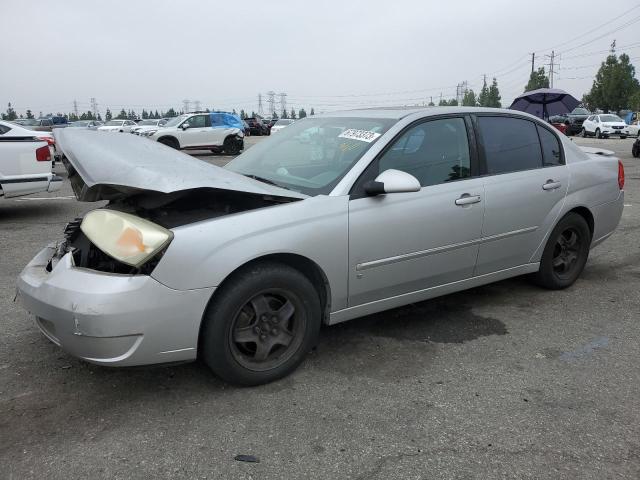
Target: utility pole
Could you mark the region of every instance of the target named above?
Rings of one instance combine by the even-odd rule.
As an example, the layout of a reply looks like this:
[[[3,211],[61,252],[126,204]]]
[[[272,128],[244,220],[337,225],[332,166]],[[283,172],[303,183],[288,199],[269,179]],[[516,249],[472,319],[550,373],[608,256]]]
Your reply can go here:
[[[281,111],[286,111],[287,109],[287,104],[286,100],[287,94],[283,92],[282,92],[279,94],[280,98]]]
[[[531,73],[533,74],[535,70],[535,52],[532,52],[531,55],[532,55],[531,64]]]
[[[78,118],[78,107],[77,102],[74,98],[73,105],[73,109],[75,117]]]
[[[98,104],[95,97],[91,97],[90,102],[91,107],[94,117],[97,118],[98,116]]]
[[[615,38],[611,44],[610,53],[613,55],[615,55],[616,42]]]
[[[442,91],[440,94],[440,98],[439,105],[443,104],[442,103],[443,97]]]
[[[263,108],[262,95],[260,92],[258,95],[258,115],[262,116],[264,114],[263,112]]]
[[[190,103],[191,103],[189,99],[184,99],[183,102],[183,113],[188,113],[190,109]]]

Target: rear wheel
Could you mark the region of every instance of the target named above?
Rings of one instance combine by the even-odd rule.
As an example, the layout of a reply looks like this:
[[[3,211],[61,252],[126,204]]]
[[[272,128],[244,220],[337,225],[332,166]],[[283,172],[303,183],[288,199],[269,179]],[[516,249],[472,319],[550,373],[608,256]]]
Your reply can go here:
[[[585,128],[582,128],[581,135],[584,138],[588,137],[587,136],[587,132]]]
[[[632,149],[632,153],[633,157],[637,158],[640,157],[640,146],[638,142],[639,141],[636,141],[633,146]]]
[[[599,129],[597,129],[596,128],[595,135],[598,139],[601,139],[602,137],[602,135]]]
[[[534,282],[545,288],[552,289],[563,289],[573,284],[581,273],[587,261],[591,242],[591,234],[588,224],[582,216],[576,213],[569,213],[558,223],[550,235],[541,259],[539,271],[533,277]]]
[[[180,147],[179,143],[176,139],[169,137],[165,137],[158,139],[158,142],[168,146],[175,149],[180,149]]]
[[[237,274],[221,287],[205,314],[200,346],[202,357],[208,366],[221,378],[231,383],[248,386],[267,383],[283,377],[295,370],[316,342],[319,334],[321,319],[321,306],[318,294],[309,280],[300,272],[287,266],[276,263],[264,263],[251,266]]]

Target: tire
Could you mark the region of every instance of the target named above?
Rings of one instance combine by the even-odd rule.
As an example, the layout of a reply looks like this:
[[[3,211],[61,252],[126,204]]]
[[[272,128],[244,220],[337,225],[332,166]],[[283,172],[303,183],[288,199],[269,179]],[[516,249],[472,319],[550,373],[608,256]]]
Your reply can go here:
[[[321,324],[321,305],[317,291],[307,277],[293,268],[274,262],[253,264],[240,271],[227,281],[216,294],[205,313],[200,339],[200,356],[213,372],[227,382],[238,385],[251,386],[272,382],[293,372],[304,359],[309,350],[316,344]]]
[[[636,158],[640,157],[640,146],[637,145],[637,141],[636,144],[633,145],[632,150],[632,156]]]
[[[179,142],[175,139],[171,137],[163,137],[159,139],[158,138],[158,142],[175,149],[179,150],[180,148]]]
[[[621,135],[620,138],[622,140],[626,139],[628,137],[624,135]]]
[[[596,128],[595,135],[598,139],[601,139],[602,137],[602,135],[599,129],[597,129]]]
[[[241,149],[239,142],[236,137],[230,136],[225,139],[223,145],[223,150],[226,155],[237,155],[240,153]]]
[[[588,224],[581,215],[571,212],[562,218],[550,234],[541,259],[539,271],[533,275],[534,282],[541,287],[554,290],[567,288],[575,282],[583,270],[588,258],[591,241],[591,234]]]
[[[587,132],[585,128],[582,128],[581,134],[582,138],[587,138]]]

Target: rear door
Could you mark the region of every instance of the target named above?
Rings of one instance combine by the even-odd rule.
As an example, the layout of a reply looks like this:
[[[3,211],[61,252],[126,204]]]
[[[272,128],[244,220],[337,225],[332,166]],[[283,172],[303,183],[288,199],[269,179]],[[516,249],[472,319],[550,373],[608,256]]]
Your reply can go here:
[[[379,157],[375,159],[355,185],[349,205],[349,305],[353,306],[469,278],[473,275],[477,255],[483,216],[483,179],[477,176],[475,150],[465,117],[428,119],[413,125],[400,134]],[[418,179],[422,187],[418,192],[388,194],[371,197],[365,195],[362,185],[389,168],[404,171]]]
[[[476,116],[476,123],[483,169],[485,204],[482,240],[479,250],[476,274],[481,275],[530,263],[532,257],[555,223],[564,201],[568,186],[568,173],[559,139],[553,131],[527,119],[505,116]]]

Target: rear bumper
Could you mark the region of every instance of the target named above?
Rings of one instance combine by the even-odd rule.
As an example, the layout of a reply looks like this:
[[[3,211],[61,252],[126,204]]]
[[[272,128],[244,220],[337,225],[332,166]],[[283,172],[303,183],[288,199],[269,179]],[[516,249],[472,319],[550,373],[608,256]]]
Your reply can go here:
[[[594,231],[591,248],[597,246],[613,234],[618,225],[621,218],[624,207],[624,191],[621,190],[617,199],[613,202],[600,205],[592,208],[592,212],[594,219]]]
[[[115,275],[74,267],[70,253],[63,256],[48,272],[46,268],[55,251],[54,245],[41,250],[23,270],[17,281],[17,293],[24,307],[36,317],[36,325],[48,339],[71,354],[93,363],[111,366],[128,366],[191,360],[196,358],[198,335],[202,316],[214,288],[183,291],[170,289],[147,275]]]

